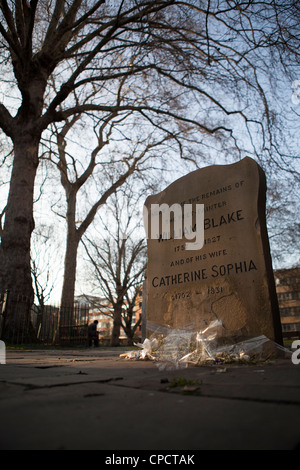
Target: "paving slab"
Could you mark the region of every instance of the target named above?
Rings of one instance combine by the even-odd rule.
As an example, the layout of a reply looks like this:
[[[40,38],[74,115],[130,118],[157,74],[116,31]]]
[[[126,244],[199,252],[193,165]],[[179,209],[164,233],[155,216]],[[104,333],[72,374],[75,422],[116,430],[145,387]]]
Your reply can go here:
[[[160,371],[152,361],[130,361],[119,358],[120,351],[108,351],[100,349],[87,350],[27,351],[7,350],[7,364],[0,366],[0,450],[101,450],[105,451],[122,450],[243,450],[251,449],[276,450],[299,450],[300,440],[300,368],[287,359],[253,365],[237,365],[233,364],[193,367],[181,370]]]

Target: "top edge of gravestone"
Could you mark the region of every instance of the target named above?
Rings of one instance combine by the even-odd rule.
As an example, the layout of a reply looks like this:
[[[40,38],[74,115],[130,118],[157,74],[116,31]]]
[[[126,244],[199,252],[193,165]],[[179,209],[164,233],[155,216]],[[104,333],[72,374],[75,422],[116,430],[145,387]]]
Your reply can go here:
[[[229,164],[224,164],[220,165],[216,164],[201,168],[193,171],[185,175],[174,181],[162,191],[153,195],[148,196],[144,204],[146,207],[150,205],[152,200],[157,200],[163,198],[164,195],[171,191],[174,186],[178,186],[182,180],[183,183],[187,178],[193,179],[193,177],[197,178],[201,175],[203,177],[208,174],[212,171],[217,171],[221,173],[226,171],[230,172],[235,169],[242,167],[248,166],[249,169],[252,168],[252,170],[257,172],[257,175],[260,182],[265,184],[265,174],[263,170],[259,164],[255,160],[250,157],[244,157],[244,158],[235,163]]]

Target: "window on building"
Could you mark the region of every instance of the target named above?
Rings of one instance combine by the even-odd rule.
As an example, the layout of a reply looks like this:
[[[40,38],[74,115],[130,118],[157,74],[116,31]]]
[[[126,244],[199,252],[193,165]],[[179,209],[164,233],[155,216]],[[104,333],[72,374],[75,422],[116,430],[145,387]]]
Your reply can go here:
[[[278,300],[299,300],[300,298],[300,291],[295,291],[297,292],[288,292],[278,293]]]
[[[300,316],[300,306],[296,306],[298,307],[292,307],[280,308],[280,312],[281,316]]]
[[[282,326],[283,332],[287,332],[300,331],[300,323],[290,323],[288,324],[283,324]]]

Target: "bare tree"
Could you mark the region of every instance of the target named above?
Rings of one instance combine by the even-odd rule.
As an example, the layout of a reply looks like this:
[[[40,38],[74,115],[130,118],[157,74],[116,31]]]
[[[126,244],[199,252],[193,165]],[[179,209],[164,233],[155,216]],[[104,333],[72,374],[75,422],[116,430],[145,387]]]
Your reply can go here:
[[[111,68],[113,57],[118,55],[118,51],[128,46],[129,29],[135,28],[143,23],[151,12],[156,13],[170,5],[173,2],[146,2],[140,5],[132,1],[128,7],[121,1],[116,7],[106,6],[104,0],[89,2],[78,0],[70,2],[58,0],[55,3],[49,0],[24,0],[10,1],[4,0],[0,2],[1,14],[0,23],[1,45],[1,62],[6,81],[10,79],[15,99],[20,101],[15,112],[4,99],[0,106],[0,127],[11,138],[14,148],[14,161],[5,216],[5,223],[2,231],[0,253],[0,280],[1,290],[8,288],[20,291],[29,299],[34,297],[30,269],[30,239],[34,228],[33,209],[33,197],[36,174],[39,163],[39,147],[42,133],[54,122],[64,121],[78,113],[95,109],[100,112],[105,112],[115,106],[108,100],[102,103],[94,99],[90,103],[75,102],[69,98],[74,89],[79,94],[84,89],[103,82],[106,76],[108,82],[118,76],[132,74],[128,64],[119,64]],[[60,88],[55,96],[49,90],[49,82],[54,71],[61,79]],[[104,57],[109,59],[104,68]],[[64,104],[63,113],[59,107]],[[103,66],[97,62],[102,59]],[[140,70],[139,66],[133,72]]]
[[[139,231],[141,220],[136,208],[137,202],[132,195],[118,193],[113,198],[106,215],[106,221],[102,221],[103,225],[102,236],[99,240],[86,237],[83,243],[92,268],[89,281],[107,302],[99,310],[113,317],[113,328],[111,342],[111,346],[120,346],[120,329],[122,328],[127,336],[129,345],[133,345],[133,338],[137,329],[141,324],[141,318],[137,319],[133,325],[133,320],[137,297],[144,278],[146,266],[146,244],[145,239]],[[111,314],[107,312],[107,305],[111,305]]]
[[[224,0],[207,2],[171,0],[119,0],[107,3],[103,0],[0,0],[0,56],[2,89],[7,91],[0,100],[0,128],[11,139],[14,149],[14,159],[0,247],[0,290],[10,288],[20,292],[30,300],[34,298],[30,268],[30,240],[34,228],[33,199],[41,138],[53,123],[64,123],[83,113],[96,113],[103,126],[109,114],[130,112],[143,117],[149,124],[170,134],[181,126],[193,136],[197,130],[198,153],[203,155],[209,148],[236,150],[241,157],[246,149],[263,162],[296,174],[293,164],[295,153],[287,151],[285,145],[288,138],[282,132],[286,98],[286,76],[293,77],[299,64],[299,6],[294,2],[277,0],[269,1],[252,1]],[[126,101],[117,100],[115,91],[120,85],[120,79],[124,79],[129,90]],[[57,87],[55,93],[52,86],[53,76]]]
[[[12,163],[12,157],[13,153],[11,147],[8,142],[6,136],[1,135],[0,146],[0,240],[2,234],[5,216],[8,190],[10,178]]]
[[[176,135],[171,136],[168,134],[156,136],[152,132],[140,139],[137,135],[137,129],[141,124],[135,123],[135,140],[131,141],[128,124],[126,131],[126,142],[123,136],[122,148],[118,148],[116,157],[112,154],[116,153],[115,142],[118,138],[115,134],[119,135],[121,123],[127,119],[131,112],[121,113],[114,112],[107,115],[106,120],[94,126],[94,133],[96,140],[95,147],[89,152],[85,149],[86,158],[76,159],[68,150],[68,135],[80,120],[81,116],[77,115],[67,121],[61,129],[56,128],[55,132],[57,153],[53,148],[50,153],[51,159],[58,165],[66,199],[66,214],[59,214],[66,219],[67,229],[65,261],[63,286],[61,300],[62,311],[64,306],[68,308],[73,305],[74,299],[76,275],[78,246],[84,235],[93,222],[98,210],[105,205],[109,198],[135,174],[139,172],[140,178],[149,168],[148,163],[156,158],[158,153],[163,151],[168,142],[175,139]],[[110,147],[105,155],[103,151],[106,146]],[[87,197],[83,198],[86,190]]]
[[[281,269],[291,267],[295,267],[299,264],[300,256],[300,227],[299,210],[299,193],[296,188],[292,178],[288,178],[287,182],[280,180],[271,180],[268,190],[267,205],[266,213],[267,217],[268,229],[272,254],[273,263],[275,269]],[[293,190],[291,191],[287,190],[288,184]]]
[[[35,297],[38,304],[40,315],[44,313],[46,303],[48,302],[55,287],[57,273],[58,269],[57,254],[57,249],[53,242],[55,239],[54,233],[56,229],[52,226],[47,226],[43,225],[36,228],[33,236],[31,254],[31,268]]]

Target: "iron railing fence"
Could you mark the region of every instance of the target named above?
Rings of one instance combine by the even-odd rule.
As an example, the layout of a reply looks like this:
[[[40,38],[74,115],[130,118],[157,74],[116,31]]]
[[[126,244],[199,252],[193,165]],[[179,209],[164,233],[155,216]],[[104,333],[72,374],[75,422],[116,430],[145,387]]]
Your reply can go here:
[[[89,306],[80,306],[76,305],[68,307],[60,307],[49,305],[33,305],[30,299],[17,293],[8,292],[0,293],[0,339],[11,345],[32,344],[38,344],[64,346],[87,346],[88,342]]]

